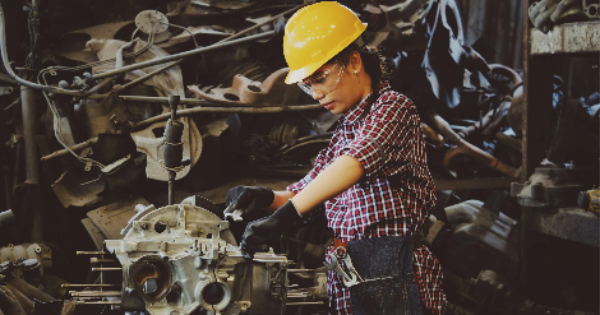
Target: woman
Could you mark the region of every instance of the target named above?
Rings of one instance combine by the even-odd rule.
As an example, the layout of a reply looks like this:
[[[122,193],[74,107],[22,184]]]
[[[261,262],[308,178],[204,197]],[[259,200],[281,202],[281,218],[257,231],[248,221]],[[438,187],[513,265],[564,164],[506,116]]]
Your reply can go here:
[[[269,188],[238,186],[228,192],[226,214],[236,209],[247,211],[267,207],[275,212],[270,216],[248,224],[241,246],[244,252],[250,256],[259,251],[266,251],[268,238],[278,237],[296,221],[302,220],[311,210],[324,202],[328,225],[334,232],[334,245],[328,248],[326,261],[333,270],[338,262],[340,268],[328,272],[328,289],[330,296],[330,312],[334,314],[417,314],[427,313],[442,314],[447,300],[441,288],[441,267],[428,249],[420,244],[421,231],[428,211],[436,205],[435,191],[427,165],[425,146],[420,127],[420,121],[414,104],[403,95],[390,89],[389,84],[381,81],[382,73],[378,54],[353,43],[367,27],[349,9],[335,2],[320,2],[299,10],[287,23],[284,40],[284,53],[290,69],[285,83],[296,83],[333,114],[343,114],[328,147],[319,153],[313,169],[302,180],[287,187],[286,191],[272,192]]]

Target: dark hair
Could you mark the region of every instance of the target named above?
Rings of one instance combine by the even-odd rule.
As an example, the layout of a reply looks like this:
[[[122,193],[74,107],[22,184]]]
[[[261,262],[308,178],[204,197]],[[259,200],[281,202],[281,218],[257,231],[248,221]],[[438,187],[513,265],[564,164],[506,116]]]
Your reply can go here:
[[[362,119],[369,112],[371,107],[379,96],[379,91],[384,73],[382,63],[382,57],[377,48],[364,45],[365,46],[360,46],[354,43],[352,43],[347,47],[331,59],[328,63],[339,62],[343,62],[347,63],[349,60],[349,55],[355,51],[359,53],[366,72],[371,77],[371,87],[373,92],[370,95],[368,99],[366,108],[361,117]]]

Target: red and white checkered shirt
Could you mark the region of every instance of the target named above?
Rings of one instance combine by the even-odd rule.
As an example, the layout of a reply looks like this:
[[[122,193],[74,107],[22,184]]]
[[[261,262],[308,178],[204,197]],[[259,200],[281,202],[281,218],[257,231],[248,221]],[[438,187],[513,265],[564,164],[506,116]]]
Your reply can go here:
[[[337,238],[345,242],[366,238],[389,236],[419,235],[429,210],[435,206],[436,200],[435,190],[428,168],[424,141],[420,125],[420,119],[413,102],[403,95],[390,89],[389,84],[383,83],[379,93],[379,97],[371,107],[369,113],[363,114],[367,109],[367,99],[363,100],[354,108],[342,116],[328,146],[319,153],[313,168],[302,180],[287,187],[288,191],[299,192],[339,156],[346,155],[357,158],[366,172],[362,180],[339,195],[325,202],[325,211],[329,226]],[[423,305],[434,314],[443,314],[447,303],[442,287],[442,274],[440,264],[426,246],[415,249],[414,267],[420,290]],[[332,314],[351,314],[349,290],[343,285],[340,278],[330,270],[328,285],[330,296],[330,310]],[[390,178],[395,178],[394,185],[390,184]]]

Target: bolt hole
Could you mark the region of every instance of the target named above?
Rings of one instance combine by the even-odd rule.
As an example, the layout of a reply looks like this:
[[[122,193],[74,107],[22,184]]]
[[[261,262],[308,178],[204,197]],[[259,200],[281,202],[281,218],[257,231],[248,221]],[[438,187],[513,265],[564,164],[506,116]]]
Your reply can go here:
[[[206,237],[208,238],[212,238],[212,233],[208,233]]]
[[[167,226],[165,223],[161,222],[157,222],[156,224],[155,222],[154,228],[157,233],[162,233],[166,230]]]
[[[225,93],[224,96],[227,100],[235,101],[239,101],[240,100],[238,96],[234,94],[230,93]]]
[[[589,9],[589,14],[593,16],[595,16],[598,12],[597,13],[597,8],[593,6],[592,5]]]
[[[225,292],[222,286],[217,283],[212,283],[208,285],[202,290],[202,296],[204,300],[208,303],[212,305],[219,304],[223,299],[225,295]]]
[[[261,92],[261,91],[260,87],[253,85],[249,85],[248,88],[250,90],[253,92]]]

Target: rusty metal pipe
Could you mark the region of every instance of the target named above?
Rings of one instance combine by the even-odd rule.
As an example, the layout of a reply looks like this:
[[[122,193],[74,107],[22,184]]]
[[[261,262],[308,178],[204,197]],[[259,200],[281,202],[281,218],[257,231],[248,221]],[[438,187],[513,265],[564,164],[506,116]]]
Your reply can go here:
[[[203,47],[180,53],[175,54],[138,63],[130,65],[124,66],[122,68],[111,70],[101,73],[92,76],[92,79],[98,79],[108,77],[151,66],[181,59],[203,53],[223,48],[230,47],[270,37],[274,35],[275,31],[269,31],[253,35],[243,38],[215,44],[205,47]]]
[[[149,73],[129,82],[128,83],[118,87],[115,90],[115,92],[119,92],[125,89],[138,84],[142,83],[147,80],[153,76],[162,72],[176,65],[180,64],[183,60],[184,59],[182,59],[172,63],[155,70]]]
[[[14,287],[9,285],[4,286],[0,286],[0,304],[11,314],[20,314],[33,315],[34,311],[34,302],[29,298],[25,294]]]
[[[442,134],[447,141],[457,146],[449,150],[444,157],[444,164],[447,168],[449,166],[453,158],[461,154],[464,154],[472,157],[476,160],[502,173],[511,177],[515,177],[517,172],[516,169],[500,161],[493,156],[461,138],[458,134],[453,131],[447,121],[446,121],[440,116],[434,113],[427,116],[428,121],[427,124],[436,129]]]
[[[98,142],[98,137],[95,137],[88,140],[78,144],[74,145],[69,148],[71,151],[75,151],[83,149],[88,147]],[[46,162],[55,158],[65,155],[66,155],[70,152],[66,149],[62,149],[54,152],[48,155],[42,157],[41,160],[42,162]]]
[[[38,164],[36,140],[35,140],[37,132],[37,119],[35,99],[35,90],[24,85],[21,85],[22,114],[23,136],[25,151],[26,173],[26,184],[38,185],[39,181],[39,171]]]
[[[18,277],[10,276],[7,280],[8,284],[16,289],[20,291],[27,296],[34,298],[42,302],[47,302],[56,301],[53,297],[43,291],[40,290],[28,283],[24,280]]]
[[[275,113],[311,110],[322,108],[322,105],[318,104],[314,104],[312,105],[298,105],[292,106],[270,107],[199,107],[180,110],[176,111],[179,116],[187,116],[202,113],[239,113],[252,114]],[[155,123],[166,120],[172,116],[169,112],[164,114],[158,115],[148,119],[132,124],[132,129],[137,130]],[[185,104],[182,99],[182,104]]]

